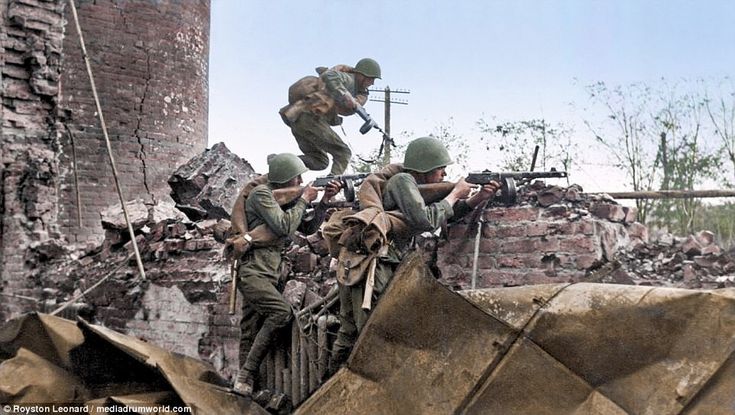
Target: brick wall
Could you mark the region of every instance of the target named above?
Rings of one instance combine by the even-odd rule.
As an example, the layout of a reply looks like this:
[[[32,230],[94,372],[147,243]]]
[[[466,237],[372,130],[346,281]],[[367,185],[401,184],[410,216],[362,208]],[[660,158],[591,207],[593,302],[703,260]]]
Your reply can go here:
[[[160,199],[168,199],[170,190],[167,180],[176,168],[206,148],[207,141],[209,0],[175,1],[79,1],[78,12],[119,175],[126,200],[143,199],[152,203]],[[60,144],[60,204],[59,219],[62,232],[73,242],[101,238],[99,212],[109,205],[119,203],[106,150],[76,32],[69,23],[63,45],[64,57],[60,82],[64,86],[59,101],[60,112],[65,116],[60,121],[68,126],[73,135],[76,152],[83,227],[77,225],[76,200],[72,166],[72,138],[61,127]]]
[[[547,283],[572,282],[583,280],[589,271],[610,260],[618,249],[629,244],[631,240],[628,229],[635,221],[635,210],[604,201],[591,204],[589,208],[560,204],[544,208],[530,206],[509,208],[496,207],[486,210],[483,215],[482,232],[478,250],[476,287],[480,288]],[[472,224],[459,224],[450,228],[448,241],[439,244],[437,252],[437,263],[445,283],[459,289],[470,288],[474,261],[475,236],[477,231],[477,222]]]
[[[69,243],[100,242],[103,238],[99,213],[107,206],[119,203],[105,144],[71,12],[67,0],[0,0],[1,32],[0,71],[2,75],[2,134],[0,192],[0,288],[5,295],[0,306],[0,318],[5,319],[29,308],[18,295],[38,298],[43,283],[34,279],[35,265],[28,257],[29,248],[50,239],[63,239]],[[178,1],[174,0],[87,0],[77,2],[77,8],[122,187],[126,200],[143,199],[151,203],[169,198],[168,178],[178,166],[205,149],[207,141],[208,89],[209,0]],[[77,190],[81,201],[81,224],[77,219]],[[80,185],[75,186],[73,150],[76,154],[76,170]]]
[[[2,49],[0,65],[2,76],[2,133],[0,151],[2,166],[0,218],[0,279],[2,292],[34,297],[28,278],[29,271],[25,258],[28,248],[33,244],[46,239],[56,237],[57,207],[58,165],[56,156],[59,146],[53,121],[56,111],[57,97],[60,91],[59,78],[63,37],[63,1],[22,1],[5,0],[0,3],[2,22]],[[4,297],[0,309],[0,318],[26,310],[29,304],[26,300]]]

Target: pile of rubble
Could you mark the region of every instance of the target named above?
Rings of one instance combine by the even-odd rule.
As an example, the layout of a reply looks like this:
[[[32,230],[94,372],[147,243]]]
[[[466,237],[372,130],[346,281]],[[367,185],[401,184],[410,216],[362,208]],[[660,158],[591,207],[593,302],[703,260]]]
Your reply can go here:
[[[73,317],[78,314],[121,331],[129,327],[128,322],[146,314],[140,300],[151,284],[179,288],[188,302],[204,304],[219,314],[226,315],[226,301],[231,279],[230,266],[221,256],[225,236],[230,226],[229,211],[243,183],[256,176],[249,164],[232,153],[221,143],[177,169],[169,181],[175,205],[162,200],[154,204],[138,199],[125,204],[145,270],[146,281],[140,279],[128,228],[122,208],[114,205],[100,214],[105,235],[100,245],[74,246],[56,240],[34,245],[27,255],[27,262],[35,267],[32,279],[38,289],[37,298],[42,299],[36,309],[45,312],[52,312],[69,300],[79,297],[61,316]],[[324,241],[319,234],[307,235],[298,234],[288,251],[284,275],[289,275],[284,294],[296,310],[322,302],[336,285],[336,279],[328,271],[330,258]],[[103,287],[80,296],[104,276],[110,276]],[[232,327],[233,323],[222,316],[218,325]],[[238,334],[222,332],[226,336]]]
[[[616,269],[609,273],[612,281],[640,285],[672,286],[686,288],[700,288],[709,289],[731,287],[735,286],[735,251],[724,252],[715,242],[714,233],[707,231],[702,231],[686,237],[677,237],[665,232],[659,232],[647,243],[637,244],[628,250],[619,252],[608,266]]]
[[[562,202],[572,202],[576,209],[576,213],[584,215],[591,211],[596,216],[628,224],[630,243],[623,249],[617,250],[611,260],[598,268],[589,270],[588,281],[638,285],[663,286],[696,289],[715,289],[735,286],[735,248],[727,252],[715,243],[715,235],[709,231],[701,231],[695,234],[683,237],[659,230],[650,235],[647,227],[635,221],[637,209],[620,205],[612,198],[605,194],[585,195],[579,186],[573,185],[566,189],[555,186],[544,186],[542,182],[537,182],[519,191],[519,199],[526,204],[552,208]]]

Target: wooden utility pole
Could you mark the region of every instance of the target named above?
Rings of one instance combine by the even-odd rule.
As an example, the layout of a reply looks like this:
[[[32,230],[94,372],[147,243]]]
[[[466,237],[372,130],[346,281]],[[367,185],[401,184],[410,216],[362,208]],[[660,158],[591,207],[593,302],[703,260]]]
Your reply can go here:
[[[385,96],[381,99],[375,99],[371,98],[370,101],[383,102],[385,111],[384,114],[384,129],[385,133],[383,137],[383,144],[382,146],[384,150],[383,157],[383,165],[390,164],[391,156],[391,145],[392,143],[390,129],[390,113],[391,103],[395,104],[408,105],[407,101],[403,100],[391,100],[391,93],[408,94],[411,92],[407,90],[391,90],[389,86],[386,86],[384,90],[372,89],[368,91],[373,92],[382,92]]]

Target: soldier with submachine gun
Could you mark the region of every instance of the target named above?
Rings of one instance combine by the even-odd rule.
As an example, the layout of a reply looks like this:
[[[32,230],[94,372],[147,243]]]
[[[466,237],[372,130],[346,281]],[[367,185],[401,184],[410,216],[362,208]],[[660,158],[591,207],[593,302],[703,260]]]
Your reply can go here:
[[[259,280],[261,263],[275,262],[285,238],[302,222],[321,223],[327,207],[341,207],[344,213],[333,216],[322,230],[333,258],[337,259],[337,277],[340,284],[341,318],[342,328],[335,344],[336,362],[345,359],[357,332],[363,326],[380,293],[384,291],[397,264],[404,256],[394,252],[387,263],[385,257],[397,239],[404,248],[414,235],[424,229],[435,228],[446,219],[463,217],[474,209],[481,209],[492,200],[508,205],[516,202],[518,189],[535,179],[568,177],[565,171],[494,172],[490,171],[472,172],[456,183],[442,181],[446,174],[444,169],[451,161],[444,146],[435,138],[425,137],[412,142],[406,155],[406,165],[390,165],[379,172],[323,176],[302,187],[299,175],[308,169],[299,158],[290,154],[282,154],[269,161],[269,175],[256,178],[244,187],[235,204],[232,214],[232,235],[227,239],[225,251],[234,262],[232,291],[230,297],[230,314],[235,312],[236,292],[238,285],[245,301],[253,301],[252,286],[268,294],[271,300],[280,298],[278,292],[269,288],[274,281]],[[249,320],[257,333],[249,333],[248,343],[241,352],[241,370],[234,388],[236,392],[245,395],[252,393],[257,367],[275,331],[287,323],[290,309],[285,306],[277,308],[278,323],[268,323],[256,329],[252,307],[243,305],[243,328],[249,328]],[[341,190],[346,204],[335,205],[328,200]],[[435,163],[426,168],[427,161],[418,156],[431,149]],[[313,204],[318,189],[325,189],[325,196],[320,203]],[[315,221],[310,221],[306,210],[310,207],[319,212]],[[470,197],[469,193],[473,185],[481,189],[477,195]],[[268,260],[253,255],[254,250],[261,256],[266,253],[274,257]],[[408,197],[406,189],[414,189],[415,197]],[[267,202],[266,210],[255,205]],[[398,179],[411,182],[407,188]],[[279,218],[278,222],[270,223],[270,218]],[[310,232],[316,231],[315,226],[309,226]],[[350,326],[354,332],[344,333]],[[253,220],[252,214],[262,219]]]

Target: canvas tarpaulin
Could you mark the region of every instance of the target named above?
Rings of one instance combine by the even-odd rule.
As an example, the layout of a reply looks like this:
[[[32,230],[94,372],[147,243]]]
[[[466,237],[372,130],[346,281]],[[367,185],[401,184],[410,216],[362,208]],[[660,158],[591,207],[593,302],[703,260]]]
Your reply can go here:
[[[74,404],[78,407],[87,407],[90,413],[109,413],[106,408],[137,408],[158,413],[225,414],[266,414],[264,410],[250,401],[228,392],[226,381],[208,365],[196,359],[167,351],[149,343],[83,321],[75,322],[43,314],[29,314],[5,323],[0,330],[0,412],[12,413],[15,404],[30,407],[40,405],[37,411],[46,411],[50,404]]]
[[[453,292],[440,285],[428,273],[419,256],[404,261],[364,329],[347,364],[296,410],[299,414],[460,414],[735,414],[735,289],[709,291],[583,283],[545,285]]]

